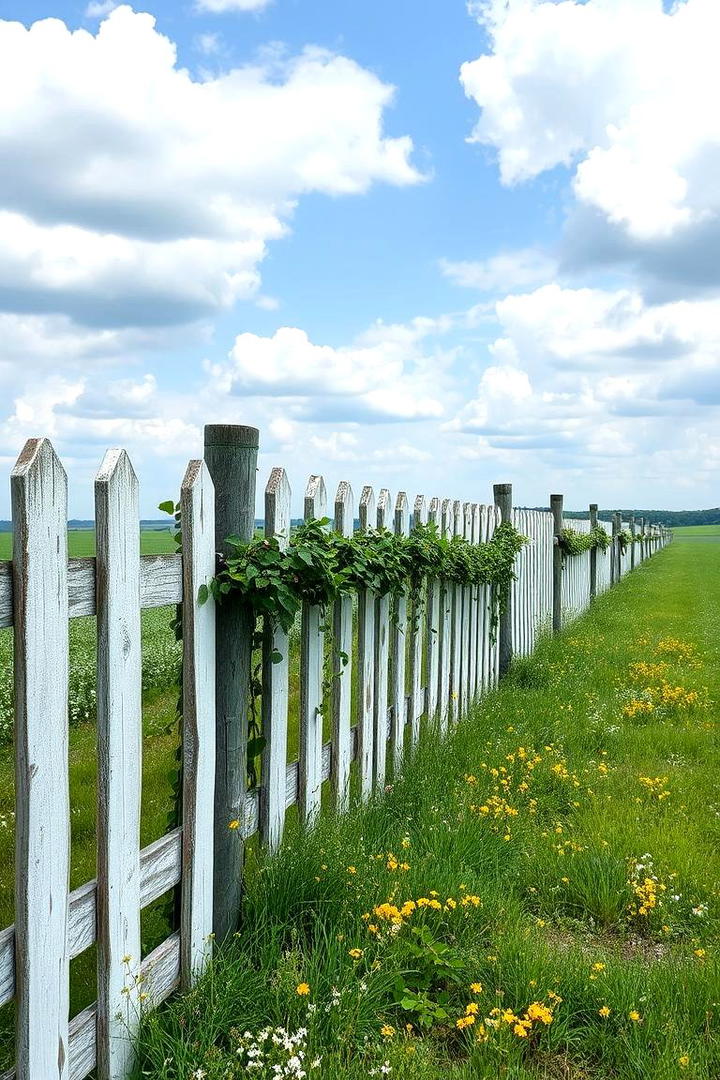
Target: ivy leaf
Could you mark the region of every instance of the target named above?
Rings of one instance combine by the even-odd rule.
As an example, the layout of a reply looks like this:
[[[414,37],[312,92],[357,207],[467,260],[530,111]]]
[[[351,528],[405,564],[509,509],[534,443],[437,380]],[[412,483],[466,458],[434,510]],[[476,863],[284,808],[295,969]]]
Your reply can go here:
[[[260,755],[264,750],[267,744],[267,740],[264,736],[260,735],[249,740],[247,746],[247,756],[250,761]]]

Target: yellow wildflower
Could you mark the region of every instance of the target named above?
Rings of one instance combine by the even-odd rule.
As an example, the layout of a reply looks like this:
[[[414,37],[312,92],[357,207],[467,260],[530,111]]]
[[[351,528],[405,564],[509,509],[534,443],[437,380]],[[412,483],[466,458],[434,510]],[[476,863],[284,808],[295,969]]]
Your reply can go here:
[[[309,984],[305,982],[302,982],[297,985],[296,989],[296,993],[300,996],[306,996],[310,994],[310,988]]]

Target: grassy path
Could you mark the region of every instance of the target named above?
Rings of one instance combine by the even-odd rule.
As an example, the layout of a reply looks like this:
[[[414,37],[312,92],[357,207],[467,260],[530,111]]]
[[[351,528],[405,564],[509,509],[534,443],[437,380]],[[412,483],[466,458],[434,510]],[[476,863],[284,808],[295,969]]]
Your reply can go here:
[[[442,748],[426,739],[410,768],[381,802],[338,823],[324,820],[313,836],[292,836],[276,861],[251,860],[242,933],[228,945],[196,992],[147,1019],[141,1043],[141,1075],[167,1080],[240,1078],[250,1057],[265,1063],[252,1076],[300,1076],[290,1059],[301,1049],[308,1078],[390,1076],[399,1080],[422,1080],[508,1077],[512,1080],[669,1080],[676,1077],[711,1078],[720,1076],[720,969],[718,963],[720,780],[716,734],[720,665],[720,545],[678,541],[598,602],[593,612],[521,664]],[[262,1035],[265,1026],[285,1026],[295,1042]]]

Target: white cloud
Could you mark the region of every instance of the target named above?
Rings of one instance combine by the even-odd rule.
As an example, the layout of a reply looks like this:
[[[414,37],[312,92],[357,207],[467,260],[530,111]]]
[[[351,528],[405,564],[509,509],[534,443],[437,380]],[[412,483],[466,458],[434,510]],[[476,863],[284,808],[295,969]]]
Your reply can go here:
[[[519,251],[502,253],[480,261],[454,261],[442,258],[440,265],[443,275],[458,285],[486,292],[498,293],[535,285],[553,279],[557,272],[557,262],[536,249],[524,249]]]
[[[447,381],[443,373],[449,362],[449,355],[421,348],[425,337],[438,329],[434,320],[420,320],[406,326],[388,326],[377,324],[350,345],[337,347],[314,344],[300,328],[282,327],[269,338],[246,332],[238,336],[226,362],[211,365],[210,372],[214,386],[219,394],[294,398],[299,415],[349,420],[419,420],[444,415],[442,395]]]
[[[292,58],[269,54],[260,62],[197,81],[177,65],[175,44],[156,31],[154,18],[123,5],[113,10],[94,33],[69,30],[59,19],[46,19],[29,27],[0,19],[0,148],[5,166],[0,177],[0,204],[4,217],[0,240],[0,292],[5,310],[57,311],[107,325],[187,321],[255,294],[259,281],[258,269],[269,241],[283,235],[298,199],[308,192],[336,195],[364,193],[376,180],[401,185],[420,180],[410,161],[411,140],[384,136],[383,115],[393,99],[393,89],[349,59],[312,48]]]
[[[196,10],[200,12],[220,14],[234,12],[249,12],[260,11],[268,7],[272,2],[272,0],[196,0]]]
[[[717,43],[720,38],[720,5],[714,0],[683,0],[665,11],[662,0],[590,0],[586,2],[538,0],[486,0],[474,6],[489,34],[492,52],[462,66],[463,87],[482,109],[472,140],[497,149],[502,179],[506,184],[526,180],[560,164],[574,169],[575,196],[639,242],[657,241],[719,216],[720,188],[714,180],[720,166],[720,66],[717,62]]]
[[[483,372],[475,394],[446,426],[446,430],[480,436],[485,447],[564,454],[568,469],[593,458],[629,455],[630,459],[646,460],[666,442],[668,417],[673,418],[673,438],[680,446],[697,425],[712,430],[720,401],[720,309],[715,301],[676,302],[657,306],[646,305],[639,293],[630,290],[570,289],[549,284],[528,294],[509,295],[495,305],[501,334],[488,348],[493,361]]]

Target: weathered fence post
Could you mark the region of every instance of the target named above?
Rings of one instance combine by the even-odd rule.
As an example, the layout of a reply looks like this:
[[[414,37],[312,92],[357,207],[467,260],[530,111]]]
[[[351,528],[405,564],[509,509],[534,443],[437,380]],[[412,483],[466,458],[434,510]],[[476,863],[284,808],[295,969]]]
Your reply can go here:
[[[218,607],[216,621],[216,766],[215,787],[214,934],[220,942],[238,927],[242,889],[243,839],[242,825],[247,782],[247,740],[249,697],[254,622],[251,612],[231,595]],[[259,435],[257,428],[231,425],[207,425],[205,429],[204,458],[215,489],[215,531],[217,551],[226,556],[230,550],[225,541],[230,535],[249,540],[254,536],[256,475]]]
[[[632,513],[629,518],[629,530],[632,538],[631,542],[630,563],[632,571],[635,567],[635,517]]]
[[[215,573],[214,493],[208,470],[202,461],[194,460],[189,463],[181,488],[181,517],[183,533],[183,748],[181,936],[181,976],[183,988],[187,990],[202,973],[212,952],[213,902],[213,795],[215,768],[215,632],[216,606],[211,594],[202,604],[199,590],[208,586]]]
[[[374,710],[374,787],[382,792],[386,781],[387,763],[389,675],[389,663],[391,647],[390,618],[390,595],[376,597],[376,625],[374,667],[375,671]],[[390,491],[382,487],[377,501],[376,520],[378,531],[391,529],[392,508]],[[404,736],[404,665],[403,667],[402,706],[399,719],[393,711],[393,757],[396,752],[398,734],[401,741]],[[401,636],[404,648],[404,618],[407,606],[398,599],[395,624],[403,622]],[[395,694],[397,689],[395,676],[396,660],[393,650],[393,690],[391,696],[392,703],[397,704]],[[392,637],[393,645],[397,642],[396,633],[400,632],[400,625],[394,625]]]
[[[393,776],[397,776],[402,761],[407,715],[405,694],[406,672],[406,647],[408,623],[408,603],[406,594],[397,597],[392,632],[392,678],[390,699],[393,709],[391,735],[391,747],[393,770]],[[400,491],[396,498],[393,527],[395,535],[406,537],[409,535],[409,510],[406,492]],[[381,726],[383,738],[387,738],[387,694],[386,692]],[[414,703],[411,699],[410,710],[410,718],[414,720]],[[385,684],[387,687],[387,663],[384,670]],[[385,773],[382,780],[378,779],[378,783],[384,784]]]
[[[139,491],[137,478],[125,450],[108,450],[95,480],[96,556],[98,785],[97,796],[97,923],[98,935],[97,978],[98,1000],[97,1049],[98,1073],[102,1080],[110,1080],[130,1074],[134,1063],[133,1038],[138,1020],[141,943],[140,895],[140,835],[142,748]]]
[[[358,683],[359,711],[357,727],[357,758],[360,776],[360,798],[363,803],[372,796],[374,763],[374,672],[375,650],[375,595],[370,589],[362,588],[358,598]],[[360,529],[364,534],[375,530],[376,505],[373,488],[367,485],[362,488],[359,509]]]
[[[499,598],[501,609],[498,625],[499,666],[499,674],[503,675],[508,671],[512,658],[512,587],[509,586],[505,596]],[[512,522],[512,484],[495,484],[493,488],[495,504],[501,512],[501,523]]]
[[[562,548],[560,543],[563,526],[563,496],[559,494],[552,494],[550,500],[553,522],[553,531],[554,535],[553,548],[553,592],[552,605],[553,633],[559,633],[562,627],[562,590],[563,556]]]
[[[263,622],[262,665],[263,682],[262,699],[262,731],[265,743],[261,761],[262,777],[259,808],[259,834],[271,853],[276,851],[282,841],[286,811],[285,788],[289,692],[289,634],[265,614]],[[291,490],[284,468],[274,467],[265,490],[265,538],[276,538],[280,551],[286,551],[289,543],[291,519]]]
[[[69,997],[68,902],[70,847],[70,817],[68,779],[68,647],[67,481],[65,472],[48,439],[28,440],[10,476],[13,528],[13,567],[15,734],[16,852],[15,898],[16,1080],[69,1080],[68,1031]]]
[[[333,656],[332,729],[331,782],[334,809],[338,813],[345,813],[349,804],[350,771],[352,759],[351,724],[352,684],[353,601],[351,595],[343,594],[334,602],[333,617]],[[354,500],[351,485],[341,480],[337,490],[334,507],[334,528],[341,536],[349,537],[353,536],[354,518]]]
[[[320,810],[322,777],[322,726],[324,637],[322,608],[303,601],[301,628],[300,695],[299,794],[299,811],[302,821],[308,825],[312,824]],[[322,476],[312,475],[309,479],[304,498],[304,518],[306,522],[325,518],[327,500],[325,484]]]
[[[612,516],[612,537],[611,560],[611,586],[618,582],[620,575],[619,541],[618,537],[619,529],[619,516],[616,511]]]
[[[590,550],[590,582],[589,593],[591,602],[596,598],[597,590],[597,547],[593,546]],[[591,530],[596,529],[598,522],[598,504],[590,504],[589,508],[590,524]]]
[[[640,562],[644,561],[645,557],[645,519],[643,516],[640,520],[640,535],[639,550]]]

